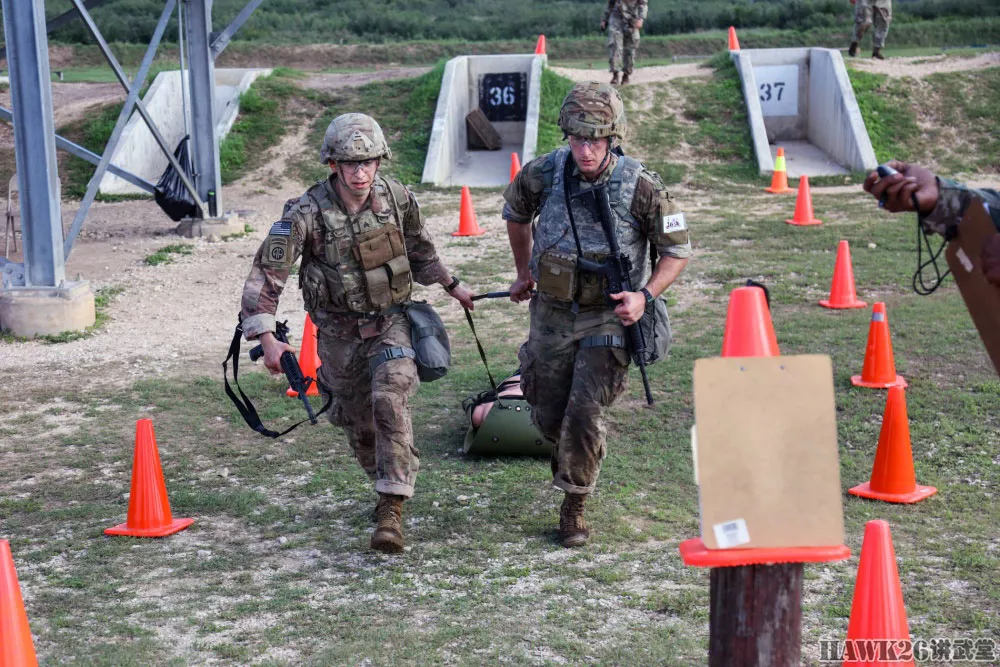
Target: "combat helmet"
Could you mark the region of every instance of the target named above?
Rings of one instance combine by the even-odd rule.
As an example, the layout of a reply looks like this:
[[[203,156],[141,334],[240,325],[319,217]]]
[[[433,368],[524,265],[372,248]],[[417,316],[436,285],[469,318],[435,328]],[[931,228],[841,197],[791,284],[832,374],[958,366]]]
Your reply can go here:
[[[336,117],[329,125],[326,131],[321,149],[321,161],[325,164],[331,161],[360,161],[384,157],[391,160],[391,153],[381,128],[375,120],[367,115],[359,113],[348,113]]]
[[[626,121],[624,104],[617,90],[609,84],[594,82],[577,83],[567,95],[562,104],[559,115],[558,124],[565,134],[593,138],[609,137],[623,139],[626,128]]]

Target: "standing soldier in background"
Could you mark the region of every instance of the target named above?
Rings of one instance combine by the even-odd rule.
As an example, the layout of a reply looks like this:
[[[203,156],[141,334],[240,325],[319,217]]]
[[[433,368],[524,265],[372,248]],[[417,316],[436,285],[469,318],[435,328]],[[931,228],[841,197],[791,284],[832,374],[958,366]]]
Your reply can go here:
[[[634,67],[635,53],[640,40],[640,32],[647,14],[649,0],[609,0],[600,27],[602,32],[606,30],[608,34],[608,42],[610,70],[612,74],[611,84],[627,84]],[[619,72],[623,73],[619,79]]]
[[[336,117],[328,126],[321,149],[321,159],[334,173],[308,190],[301,198],[287,201],[281,221],[275,223],[257,253],[242,294],[242,329],[247,340],[260,339],[266,367],[273,373],[280,372],[281,353],[294,350],[274,337],[277,303],[295,261],[302,256],[299,279],[305,306],[318,330],[319,383],[333,394],[329,420],[345,430],[352,452],[375,486],[379,499],[376,509],[377,526],[370,540],[372,548],[389,554],[403,551],[402,504],[413,495],[420,455],[414,444],[408,400],[420,383],[411,345],[411,326],[401,306],[410,300],[413,280],[423,285],[438,283],[466,308],[473,309],[471,296],[439,259],[414,196],[401,184],[378,173],[382,158],[392,158],[379,123],[365,114],[351,113]]]
[[[879,59],[885,59],[880,50],[884,47],[888,30],[892,19],[891,12],[891,0],[850,0],[855,7],[854,19],[855,23],[854,37],[848,52],[851,57],[855,56],[860,42],[869,28],[874,23],[872,57]]]
[[[521,384],[534,425],[552,444],[553,485],[566,493],[560,510],[559,539],[564,548],[585,545],[590,533],[584,520],[584,501],[594,489],[606,450],[605,410],[626,390],[630,358],[625,327],[635,324],[685,268],[692,251],[684,215],[659,178],[638,161],[613,150],[626,131],[624,105],[617,91],[607,83],[577,83],[564,100],[558,122],[570,145],[528,162],[505,191],[503,211],[518,276],[509,291],[514,302],[530,299],[530,328],[527,342],[520,348]],[[601,262],[611,251],[596,207],[575,196],[597,187],[607,187],[613,219],[611,223],[621,251],[631,261],[630,281],[636,291],[611,294],[617,305],[607,305],[604,279],[577,267],[579,257]],[[655,255],[655,268],[650,269],[652,251]],[[533,298],[530,291],[537,283],[537,293]],[[669,331],[662,338],[669,345]]]

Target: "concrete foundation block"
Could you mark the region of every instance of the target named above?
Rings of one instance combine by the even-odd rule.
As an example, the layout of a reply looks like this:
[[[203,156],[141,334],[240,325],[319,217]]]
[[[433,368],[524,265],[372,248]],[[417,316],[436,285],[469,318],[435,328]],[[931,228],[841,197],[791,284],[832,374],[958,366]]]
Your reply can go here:
[[[56,335],[70,331],[82,331],[95,323],[96,315],[94,293],[87,281],[65,282],[62,287],[12,287],[0,291],[0,330],[22,337],[29,338],[46,335]]]
[[[232,215],[227,217],[203,219],[183,218],[175,230],[178,235],[188,238],[202,238],[211,242],[218,242],[225,236],[244,233],[244,224],[238,215]]]

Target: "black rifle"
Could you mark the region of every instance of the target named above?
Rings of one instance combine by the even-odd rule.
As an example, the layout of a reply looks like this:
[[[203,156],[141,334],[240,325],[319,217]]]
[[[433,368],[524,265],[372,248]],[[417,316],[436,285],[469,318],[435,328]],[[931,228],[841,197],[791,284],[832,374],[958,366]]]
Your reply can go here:
[[[580,270],[599,275],[605,278],[607,286],[606,295],[609,305],[615,305],[619,303],[610,297],[611,293],[634,292],[630,274],[632,267],[630,257],[621,253],[613,225],[614,215],[611,208],[606,185],[600,185],[572,196],[582,199],[587,206],[597,211],[603,231],[610,247],[610,253],[604,262],[599,262],[585,258],[580,252],[576,263]],[[648,379],[644,357],[645,343],[641,328],[636,323],[625,327],[629,348],[640,370],[647,403],[651,407],[654,403]]]
[[[281,366],[289,382],[290,388],[297,393],[299,399],[303,402],[311,424],[316,424],[317,420],[312,407],[306,395],[309,388],[313,382],[313,378],[304,376],[293,352],[285,350],[280,358]],[[274,335],[277,340],[285,344],[289,344],[287,335],[289,330],[285,322],[277,322]],[[250,360],[255,362],[264,355],[263,347],[259,344],[249,351]]]
[[[225,391],[243,418],[252,429],[269,438],[277,438],[293,430],[307,420],[303,420],[280,432],[273,431],[265,427],[250,399],[243,391],[238,382],[238,368],[241,351],[240,344],[243,337],[242,316],[235,329],[227,358],[223,363]],[[304,403],[308,416],[308,420],[313,424],[317,424],[317,416],[327,411],[332,405],[333,395],[325,385],[317,379],[316,383],[327,396],[327,400],[318,413],[314,413],[313,408],[305,396],[314,379],[304,377],[293,353],[287,351],[282,354],[280,361],[290,385]],[[288,328],[286,322],[277,322],[275,336],[281,342],[288,343]],[[229,383],[227,364],[232,360],[234,384],[240,395],[238,398]],[[255,361],[263,355],[262,345],[258,345],[249,352],[251,360]]]

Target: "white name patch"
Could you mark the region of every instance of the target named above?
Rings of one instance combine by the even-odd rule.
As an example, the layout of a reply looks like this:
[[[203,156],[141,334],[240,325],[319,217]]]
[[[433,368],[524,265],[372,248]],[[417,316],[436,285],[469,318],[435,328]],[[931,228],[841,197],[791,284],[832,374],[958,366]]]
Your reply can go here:
[[[671,215],[663,216],[662,218],[661,233],[666,234],[686,230],[687,228],[684,212]]]

